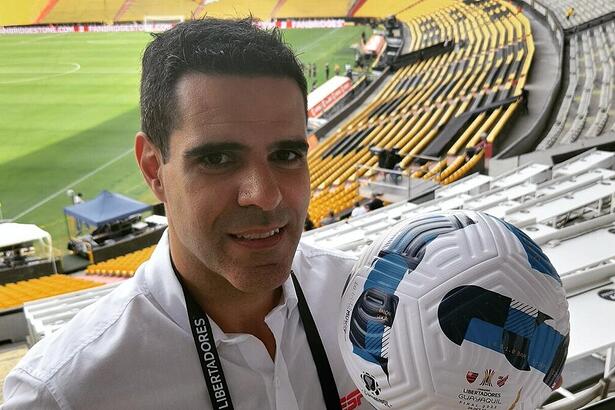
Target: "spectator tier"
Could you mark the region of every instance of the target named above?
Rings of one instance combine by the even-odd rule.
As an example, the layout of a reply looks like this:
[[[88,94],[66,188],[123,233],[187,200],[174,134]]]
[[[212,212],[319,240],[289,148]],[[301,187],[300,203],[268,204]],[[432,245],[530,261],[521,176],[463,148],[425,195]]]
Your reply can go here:
[[[505,2],[485,1],[478,3],[463,3],[433,2],[427,7],[408,8],[397,16],[408,24],[410,35],[410,51],[416,51],[447,42],[454,44],[454,49],[431,58],[426,58],[397,70],[385,84],[375,98],[345,125],[315,148],[309,158],[312,180],[313,199],[309,209],[310,218],[317,223],[330,211],[348,209],[357,198],[357,178],[373,176],[367,168],[357,168],[357,163],[371,167],[378,165],[378,158],[370,152],[370,148],[396,149],[403,158],[398,167],[408,176],[427,179],[444,184],[453,182],[470,172],[484,156],[484,144],[494,142],[518,106],[534,52],[534,46],[529,21],[518,9]],[[436,3],[442,7],[433,10]]]
[[[0,286],[0,310],[20,307],[26,302],[63,294],[79,290],[95,287],[100,285],[100,283],[74,278],[65,275],[56,274],[26,281],[21,281]]]

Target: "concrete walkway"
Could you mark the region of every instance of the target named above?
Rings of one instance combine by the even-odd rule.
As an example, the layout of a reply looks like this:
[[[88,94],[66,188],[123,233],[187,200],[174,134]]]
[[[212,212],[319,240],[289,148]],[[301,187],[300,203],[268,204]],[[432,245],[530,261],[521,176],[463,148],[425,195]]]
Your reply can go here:
[[[505,140],[502,148],[506,148],[538,126],[545,115],[546,106],[552,93],[556,91],[557,75],[561,70],[557,44],[552,37],[549,28],[539,19],[533,15],[531,11],[524,9],[524,13],[530,21],[535,47],[535,51],[526,86],[529,93],[528,104],[529,114],[518,114],[506,128],[510,131],[504,136]]]

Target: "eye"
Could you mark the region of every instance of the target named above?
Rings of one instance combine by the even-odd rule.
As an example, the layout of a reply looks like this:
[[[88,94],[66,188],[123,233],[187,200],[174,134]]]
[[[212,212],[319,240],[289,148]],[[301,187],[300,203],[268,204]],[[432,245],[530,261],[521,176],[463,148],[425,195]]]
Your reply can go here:
[[[275,161],[290,162],[296,161],[302,158],[303,156],[302,154],[295,151],[289,150],[280,150],[273,153],[273,158]]]
[[[205,155],[200,159],[201,164],[206,167],[213,167],[211,168],[223,167],[232,163],[234,159],[228,153],[220,152],[213,152]]]
[[[303,167],[306,162],[305,159],[305,153],[297,150],[279,150],[271,153],[270,159],[279,166],[283,168],[296,169]]]

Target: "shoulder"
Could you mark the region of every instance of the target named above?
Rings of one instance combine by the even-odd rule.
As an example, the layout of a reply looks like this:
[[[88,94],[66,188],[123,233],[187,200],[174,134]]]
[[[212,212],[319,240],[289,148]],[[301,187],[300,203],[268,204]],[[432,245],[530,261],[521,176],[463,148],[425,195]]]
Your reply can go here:
[[[352,254],[333,249],[324,248],[302,241],[301,241],[298,246],[293,264],[293,268],[298,277],[303,277],[305,272],[309,271],[311,276],[315,275],[319,277],[323,277],[333,275],[347,275],[358,258]]]
[[[324,248],[320,246],[316,245],[305,240],[301,240],[298,245],[296,253],[303,257],[309,258],[326,257],[339,258],[339,259],[356,261],[357,257],[352,254],[335,249],[331,248]]]
[[[354,255],[337,250],[321,248],[301,241],[298,247],[293,264],[293,270],[299,280],[308,300],[316,298],[320,300],[329,298],[330,295],[334,299],[339,298],[348,277],[357,259]]]
[[[38,380],[42,383],[46,383],[53,379],[63,369],[70,366],[76,357],[82,357],[92,344],[97,342],[120,322],[123,316],[129,314],[131,307],[144,294],[134,278],[125,282],[110,293],[99,300],[83,309],[63,327],[56,332],[48,336],[32,347],[28,353],[17,366],[14,371],[25,373]]]

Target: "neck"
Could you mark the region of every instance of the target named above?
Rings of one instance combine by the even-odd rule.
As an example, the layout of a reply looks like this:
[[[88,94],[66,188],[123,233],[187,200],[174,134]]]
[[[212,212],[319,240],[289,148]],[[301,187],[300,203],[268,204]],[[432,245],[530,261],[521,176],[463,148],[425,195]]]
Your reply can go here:
[[[180,273],[183,282],[194,299],[208,316],[226,333],[245,333],[252,334],[258,337],[259,330],[265,325],[264,321],[266,316],[274,307],[278,305],[282,294],[282,289],[278,288],[267,292],[255,293],[244,293],[234,288],[222,278],[224,284],[220,284],[215,280],[208,280]]]
[[[282,293],[282,287],[271,290],[247,293],[235,288],[223,277],[219,274],[211,271],[196,260],[191,263],[180,257],[175,257],[171,246],[171,257],[175,268],[187,290],[201,308],[221,329],[225,333],[243,333],[253,335],[263,343],[271,358],[275,358],[276,345],[274,336],[265,321],[265,317],[273,308],[279,304]]]

